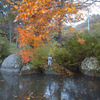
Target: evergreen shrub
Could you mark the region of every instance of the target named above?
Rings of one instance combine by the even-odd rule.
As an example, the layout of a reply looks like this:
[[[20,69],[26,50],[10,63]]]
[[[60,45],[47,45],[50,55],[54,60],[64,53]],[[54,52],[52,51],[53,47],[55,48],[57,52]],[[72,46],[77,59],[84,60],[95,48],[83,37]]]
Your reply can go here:
[[[9,42],[6,37],[1,37],[0,35],[0,59],[2,59],[2,60],[10,54],[9,51]]]

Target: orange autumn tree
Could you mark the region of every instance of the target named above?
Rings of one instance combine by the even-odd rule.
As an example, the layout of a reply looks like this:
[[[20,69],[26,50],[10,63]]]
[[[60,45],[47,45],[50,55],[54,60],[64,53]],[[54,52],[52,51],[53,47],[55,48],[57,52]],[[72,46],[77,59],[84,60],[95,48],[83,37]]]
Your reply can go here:
[[[76,20],[80,20],[79,19],[80,14],[78,14],[78,9],[76,9],[77,4],[74,3],[74,0],[66,0],[68,1],[60,0],[25,0],[19,1],[21,0],[17,0],[14,2],[9,1],[11,0],[7,0],[9,3],[13,5],[13,8],[11,9],[13,13],[17,13],[17,17],[16,15],[14,22],[18,22],[22,24],[16,28],[15,29],[16,32],[19,33],[18,39],[19,43],[19,47],[20,46],[24,49],[22,49],[20,54],[22,55],[23,61],[25,63],[29,61],[30,61],[33,56],[31,52],[37,48],[39,46],[44,46],[44,40],[48,42],[51,38],[49,33],[51,32],[49,31],[53,31],[57,30],[59,34],[60,37],[61,35],[61,31],[63,22],[73,22],[76,18]]]

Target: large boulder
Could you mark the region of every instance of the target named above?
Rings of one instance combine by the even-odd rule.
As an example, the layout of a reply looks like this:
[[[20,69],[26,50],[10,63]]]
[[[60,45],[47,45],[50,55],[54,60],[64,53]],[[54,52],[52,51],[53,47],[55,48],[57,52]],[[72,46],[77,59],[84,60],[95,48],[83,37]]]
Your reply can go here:
[[[88,57],[86,58],[82,61],[82,63],[80,69],[82,73],[89,76],[93,76],[100,77],[100,66],[97,59],[94,57]]]
[[[1,66],[1,71],[2,73],[6,72],[7,73],[11,73],[18,74],[20,71],[22,67],[22,60],[20,55],[16,54],[12,54],[6,58],[3,62]]]

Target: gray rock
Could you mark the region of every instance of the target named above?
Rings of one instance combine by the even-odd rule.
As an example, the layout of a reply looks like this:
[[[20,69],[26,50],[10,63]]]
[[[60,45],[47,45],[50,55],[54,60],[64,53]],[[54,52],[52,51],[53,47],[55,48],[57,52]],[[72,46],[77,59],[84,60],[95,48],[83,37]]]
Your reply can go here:
[[[100,77],[100,65],[98,64],[98,60],[94,57],[88,57],[86,58],[82,61],[80,69],[83,74],[90,76],[95,76]]]
[[[22,67],[22,60],[20,55],[16,54],[12,54],[6,58],[3,62],[1,66],[1,72],[3,73],[4,72],[18,74],[19,73]]]

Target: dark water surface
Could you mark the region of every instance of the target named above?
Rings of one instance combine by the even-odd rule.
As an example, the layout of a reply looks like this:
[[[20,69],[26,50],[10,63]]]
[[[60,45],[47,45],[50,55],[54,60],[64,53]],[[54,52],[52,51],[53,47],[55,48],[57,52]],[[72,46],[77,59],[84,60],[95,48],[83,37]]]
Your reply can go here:
[[[72,77],[65,78],[60,76],[46,75],[37,75],[25,76],[7,75],[0,74],[0,100],[100,100],[100,78],[96,78],[79,75]]]

